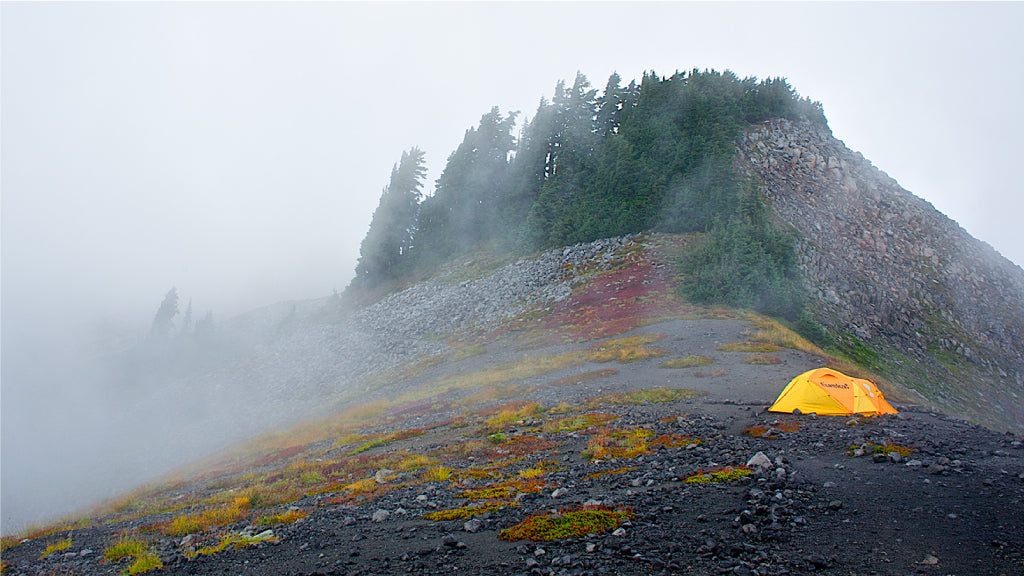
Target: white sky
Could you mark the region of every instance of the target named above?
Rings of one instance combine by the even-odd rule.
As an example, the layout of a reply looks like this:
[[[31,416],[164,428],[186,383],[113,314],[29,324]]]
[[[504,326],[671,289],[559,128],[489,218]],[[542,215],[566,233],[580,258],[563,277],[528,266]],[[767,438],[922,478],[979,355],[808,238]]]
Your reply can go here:
[[[348,284],[373,208],[400,152],[416,144],[427,152],[432,182],[463,135],[493,104],[531,117],[541,96],[550,97],[556,81],[582,71],[599,89],[613,70],[629,81],[651,68],[662,75],[695,67],[732,70],[741,76],[785,76],[801,94],[822,101],[835,136],[1010,258],[1024,263],[1024,243],[1018,219],[1024,205],[1017,173],[1024,123],[1020,113],[1023,4],[615,3],[236,3],[4,3],[2,9],[2,219],[4,313],[26,306],[54,311],[73,303],[76,313],[119,314],[147,322],[169,286],[220,318],[277,300],[323,296]]]

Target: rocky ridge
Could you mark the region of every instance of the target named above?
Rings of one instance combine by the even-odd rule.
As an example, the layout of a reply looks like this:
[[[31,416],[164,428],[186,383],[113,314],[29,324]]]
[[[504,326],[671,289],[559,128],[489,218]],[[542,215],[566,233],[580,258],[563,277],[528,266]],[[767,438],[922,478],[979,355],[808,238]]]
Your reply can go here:
[[[443,276],[415,284],[371,305],[338,317],[336,301],[330,298],[307,302],[283,303],[252,312],[226,322],[220,330],[233,352],[213,367],[181,376],[150,392],[149,403],[162,407],[179,405],[181,397],[189,397],[190,413],[185,415],[164,409],[134,409],[152,422],[166,419],[165,428],[173,430],[176,442],[183,447],[195,446],[190,455],[210,448],[210,438],[220,438],[219,448],[267,430],[326,413],[365,390],[359,386],[370,376],[406,362],[437,356],[449,348],[442,336],[484,332],[534,307],[549,306],[567,297],[573,287],[616,258],[617,250],[643,242],[640,236],[627,236],[546,251],[534,257],[507,264],[478,278],[454,282]],[[190,426],[180,427],[183,416]],[[230,411],[212,408],[230,406]]]
[[[835,138],[827,128],[775,119],[745,133],[736,164],[741,171],[759,178],[764,194],[776,214],[800,234],[800,265],[824,324],[845,339],[849,349],[874,349],[861,359],[948,410],[1002,428],[1024,430],[1024,271],[899,184]]]
[[[368,499],[352,498],[348,486],[324,488],[211,530],[170,537],[158,525],[205,507],[201,504],[91,525],[23,542],[4,550],[5,573],[35,575],[70,573],[86,576],[124,573],[129,561],[104,561],[101,557],[122,532],[144,534],[164,566],[160,574],[231,574],[351,575],[452,573],[545,575],[622,574],[738,574],[768,576],[795,574],[1016,574],[1024,567],[1024,449],[1020,438],[900,404],[901,416],[876,419],[779,415],[762,411],[790,376],[820,364],[821,358],[789,348],[772,352],[775,363],[747,363],[747,353],[724,350],[721,344],[744,342],[752,328],[740,319],[682,318],[636,327],[613,338],[652,336],[667,357],[710,357],[714,370],[661,368],[658,356],[616,365],[596,372],[594,364],[574,365],[514,382],[523,398],[553,408],[544,415],[507,423],[496,442],[479,430],[492,412],[472,413],[458,426],[439,396],[385,429],[362,429],[365,434],[415,429],[417,433],[355,453],[343,441],[332,438],[303,447],[307,453],[278,457],[281,469],[355,460],[380,463],[403,451],[439,459],[462,474],[443,481],[423,480],[418,472],[377,465],[347,479],[383,488]],[[363,328],[362,347],[344,354],[374,354],[363,361],[398,362],[443,345],[426,336],[435,333],[485,332],[504,322],[510,311],[548,305],[614,261],[622,250],[655,243],[636,236],[546,252],[534,268],[526,261],[508,265],[501,298],[473,302],[474,290],[493,291],[491,276],[466,282],[417,284],[344,321]],[[318,349],[299,356],[301,346],[339,346],[333,326],[312,310],[304,320],[264,320],[266,366],[319,362],[307,370],[339,375],[348,356]],[[414,387],[506,362],[510,352],[526,361],[600,343],[537,340],[529,344],[509,333],[487,340],[482,355],[440,363],[405,384]],[[631,518],[607,530],[544,542],[500,537],[503,531],[536,516],[557,518],[582,507],[630,512]],[[554,419],[598,409],[614,419],[614,430],[642,432],[651,440],[644,454],[595,458],[585,456],[600,428],[544,428]],[[466,492],[530,477],[543,484],[541,491],[523,488],[512,503],[455,520],[426,518],[430,512],[461,508],[471,501]],[[642,391],[658,386],[698,392],[686,399],[588,408],[588,401],[612,391]],[[255,470],[240,470],[169,488],[178,493],[218,494]],[[399,313],[413,302],[423,308],[408,329],[374,324],[385,315]],[[197,554],[230,533],[258,540],[240,548]],[[290,511],[309,515],[293,524],[258,525],[259,515]],[[620,277],[625,294],[649,281],[628,271]],[[711,471],[749,470],[717,483]],[[70,547],[43,556],[66,533]],[[610,275],[593,277],[590,284],[608,288]],[[413,342],[374,353],[381,342]],[[288,356],[283,340],[298,348]],[[477,443],[475,451],[452,450]]]

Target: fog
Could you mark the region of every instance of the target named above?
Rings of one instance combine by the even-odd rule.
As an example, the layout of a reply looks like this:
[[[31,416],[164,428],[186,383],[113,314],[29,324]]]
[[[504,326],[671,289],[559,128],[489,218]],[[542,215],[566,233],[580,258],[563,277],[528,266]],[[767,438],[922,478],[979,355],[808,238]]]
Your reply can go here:
[[[0,197],[2,332],[0,368],[2,530],[5,534],[123,490],[232,441],[233,424],[214,397],[176,398],[155,421],[137,408],[155,400],[98,359],[141,342],[163,297],[173,285],[197,319],[209,313],[219,321],[277,301],[322,298],[343,289],[352,277],[361,241],[393,164],[413,145],[425,150],[432,183],[463,136],[493,105],[531,117],[541,97],[550,97],[556,82],[582,72],[598,87],[615,71],[627,82],[649,69],[665,75],[692,68],[730,69],[740,76],[786,77],[800,94],[822,102],[835,136],[1019,265],[1024,262],[1024,235],[1018,222],[1024,203],[1018,172],[1024,118],[1017,110],[1024,79],[1017,72],[1024,48],[1019,30],[1024,4],[695,3],[188,3],[4,3],[0,8]]]

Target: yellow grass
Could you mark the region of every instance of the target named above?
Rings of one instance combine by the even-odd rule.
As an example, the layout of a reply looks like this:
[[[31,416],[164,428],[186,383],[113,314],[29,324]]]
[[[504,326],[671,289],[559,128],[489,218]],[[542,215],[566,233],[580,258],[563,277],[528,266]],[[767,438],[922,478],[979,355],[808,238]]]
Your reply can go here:
[[[40,556],[41,559],[46,557],[53,553],[60,551],[69,549],[71,547],[72,541],[70,536],[65,538],[47,546]]]
[[[107,560],[112,561],[116,561],[126,557],[140,555],[146,548],[145,543],[136,536],[132,536],[127,533],[122,533],[118,540],[103,552],[103,557]]]

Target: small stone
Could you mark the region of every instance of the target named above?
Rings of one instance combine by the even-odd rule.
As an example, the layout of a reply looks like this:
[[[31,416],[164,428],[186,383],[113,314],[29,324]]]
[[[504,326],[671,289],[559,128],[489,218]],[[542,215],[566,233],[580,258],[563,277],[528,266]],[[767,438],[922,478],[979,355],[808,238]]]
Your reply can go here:
[[[938,558],[932,554],[926,554],[925,557],[917,564],[926,565],[936,565],[940,562]]]
[[[263,540],[275,538],[275,535],[272,529],[268,529],[254,536],[254,538]]]
[[[374,522],[383,522],[390,517],[390,511],[379,509],[372,514],[371,519]]]
[[[873,462],[877,463],[881,463],[888,462],[889,458],[887,454],[881,453],[877,453],[872,456]]]
[[[889,459],[894,463],[901,463],[903,458],[901,454],[899,452],[893,451],[888,454]]]
[[[587,543],[585,548],[586,552],[591,553],[592,553],[596,550],[597,546],[595,543]]]
[[[824,489],[825,488],[835,488],[838,486],[835,482],[829,481],[828,481],[823,484]]]
[[[829,561],[822,556],[818,554],[812,554],[805,558],[805,560],[816,568],[827,568],[829,565]]]
[[[764,453],[759,451],[748,460],[746,464],[747,467],[771,467],[771,461]]]
[[[834,500],[830,502],[829,501],[828,508],[831,510],[837,510],[842,509],[843,505],[842,501],[838,500]]]
[[[558,488],[551,493],[551,498],[559,498],[568,494],[570,492],[565,488]]]
[[[478,532],[482,527],[483,523],[480,519],[473,518],[464,523],[463,529],[467,532],[474,533]]]
[[[906,467],[915,468],[920,468],[924,465],[923,464],[920,460],[914,459],[907,461],[905,464]]]
[[[617,536],[625,536],[626,532],[627,531],[623,528],[621,527],[616,529],[616,530],[612,532],[612,535]]]
[[[547,553],[545,549],[540,547],[536,547],[533,553],[535,557],[539,557],[545,555]]]
[[[535,558],[529,557],[531,558],[527,558],[525,564],[528,569],[532,569],[537,567],[541,564]]]

